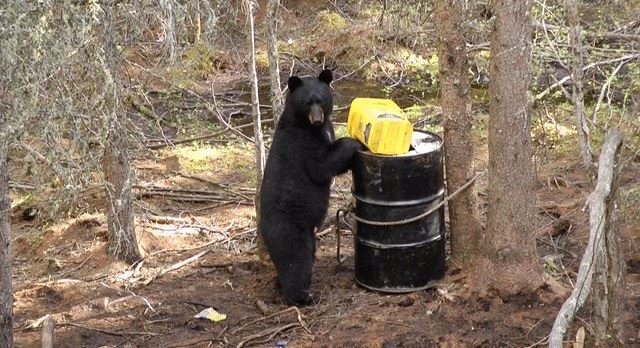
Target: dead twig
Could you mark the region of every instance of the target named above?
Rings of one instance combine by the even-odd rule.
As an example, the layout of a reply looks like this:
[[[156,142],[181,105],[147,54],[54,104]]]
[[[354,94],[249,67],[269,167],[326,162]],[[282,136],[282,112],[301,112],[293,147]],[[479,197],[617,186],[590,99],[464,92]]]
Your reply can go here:
[[[306,326],[303,320],[304,316],[296,306],[293,306],[288,308],[267,316],[259,318],[250,322],[245,324],[239,328],[236,329],[231,333],[234,334],[240,331],[249,326],[262,321],[267,320],[274,317],[292,312],[294,312],[297,314],[297,318],[300,325],[307,333],[311,334],[311,332]]]
[[[175,145],[187,143],[215,138],[228,132],[232,130],[230,128],[226,128],[226,129],[212,133],[194,137],[156,144],[146,146],[149,149],[158,149],[166,147],[171,145]],[[232,129],[237,130],[244,129],[253,127],[253,122],[235,127]],[[273,122],[274,118],[263,120],[260,122],[264,123]]]
[[[597,113],[603,100],[606,93],[609,89],[610,85],[617,74],[622,67],[624,65],[629,61],[628,60],[621,61],[617,66],[612,72],[603,85],[602,85],[600,93],[592,114],[592,123],[597,124]]]
[[[625,56],[613,59],[592,63],[582,68],[584,72],[594,67],[601,65],[606,65],[615,63],[623,61],[629,61],[635,59],[640,58],[640,53],[636,53],[632,54],[626,55]],[[553,84],[543,91],[535,96],[534,100],[539,100],[548,94],[554,89],[560,86],[571,79],[571,75],[567,75],[567,76],[561,79],[557,82]]]
[[[265,330],[257,334],[252,335],[242,340],[235,348],[241,348],[245,346],[248,342],[264,337],[268,335],[267,340],[271,340],[278,334],[292,328],[296,327],[300,325],[299,323],[291,323],[279,328]]]
[[[105,329],[93,327],[77,323],[69,322],[64,322],[59,324],[59,326],[70,326],[82,328],[86,330],[94,331],[102,333],[113,336],[158,336],[158,333],[148,332],[127,331],[117,332]]]
[[[187,259],[162,269],[155,274],[149,277],[145,280],[143,282],[144,285],[148,285],[150,283],[154,280],[168,273],[176,270],[195,261],[206,254],[211,251],[211,249],[207,249]]]

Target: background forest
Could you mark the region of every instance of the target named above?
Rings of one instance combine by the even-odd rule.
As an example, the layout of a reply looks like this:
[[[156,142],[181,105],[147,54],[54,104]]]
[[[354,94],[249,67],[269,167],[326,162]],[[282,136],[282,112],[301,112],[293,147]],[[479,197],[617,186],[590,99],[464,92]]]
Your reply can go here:
[[[450,259],[448,274],[435,288],[403,295],[382,295],[357,287],[353,280],[353,248],[349,231],[343,230],[342,253],[347,256],[345,263],[335,261],[336,237],[333,232],[335,212],[350,201],[351,176],[338,177],[332,188],[331,205],[325,226],[319,230],[313,289],[320,303],[301,309],[285,307],[274,288],[272,267],[260,257],[254,201],[260,173],[256,159],[263,139],[268,150],[289,75],[316,75],[324,66],[333,70],[336,136],[345,136],[348,107],[354,97],[389,97],[402,107],[416,128],[444,134],[443,90],[437,26],[451,18],[437,18],[435,1],[307,1],[95,0],[51,1],[5,1],[0,8],[0,182],[0,209],[2,301],[13,296],[13,320],[0,316],[4,336],[12,329],[16,347],[40,346],[43,322],[55,319],[54,347],[187,347],[273,345],[336,347],[519,347],[545,345],[559,309],[572,290],[590,236],[589,211],[582,208],[596,185],[597,162],[608,130],[618,128],[624,140],[620,150],[615,198],[626,280],[620,288],[625,303],[615,324],[624,328],[611,345],[640,346],[640,0],[532,0],[529,113],[533,149],[532,248],[545,284],[534,290],[488,288],[478,292],[474,285],[483,272],[467,271],[461,258]],[[457,2],[467,66],[472,155],[469,171],[481,173],[489,167],[491,37],[497,8],[483,0]],[[595,345],[595,309],[588,305],[578,311],[565,339],[591,346]],[[492,180],[484,173],[475,184],[479,224],[486,229]],[[514,283],[531,276],[519,268],[493,266],[486,273],[514,275]],[[210,306],[227,317],[218,322],[195,319],[193,315]],[[576,75],[580,70],[583,98],[577,99]],[[582,25],[579,51],[575,47],[575,25]],[[505,222],[528,218],[505,215]],[[511,278],[497,278],[507,288]],[[573,69],[579,55],[583,68]],[[9,249],[14,259],[7,263]]]

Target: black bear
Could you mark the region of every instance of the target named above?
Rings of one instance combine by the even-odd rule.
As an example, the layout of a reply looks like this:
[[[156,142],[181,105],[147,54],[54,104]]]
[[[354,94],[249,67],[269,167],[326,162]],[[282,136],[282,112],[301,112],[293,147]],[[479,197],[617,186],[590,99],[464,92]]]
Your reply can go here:
[[[306,305],[312,301],[309,291],[316,248],[314,229],[323,222],[329,205],[330,187],[333,177],[349,170],[353,157],[362,146],[356,139],[342,138],[336,141],[331,118],[333,107],[333,100],[330,84],[333,78],[331,70],[323,70],[318,77],[290,77],[288,81],[288,91],[283,112],[276,127],[264,172],[260,193],[260,216],[259,228],[277,272],[277,285],[288,304]]]

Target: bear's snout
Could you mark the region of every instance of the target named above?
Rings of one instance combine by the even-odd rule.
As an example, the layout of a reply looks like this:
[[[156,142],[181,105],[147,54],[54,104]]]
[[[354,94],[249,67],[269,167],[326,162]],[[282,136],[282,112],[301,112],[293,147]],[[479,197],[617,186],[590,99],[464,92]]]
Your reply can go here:
[[[320,105],[316,104],[315,104],[311,106],[310,111],[308,116],[309,120],[310,123],[315,126],[319,126],[323,124],[324,122],[324,114]]]

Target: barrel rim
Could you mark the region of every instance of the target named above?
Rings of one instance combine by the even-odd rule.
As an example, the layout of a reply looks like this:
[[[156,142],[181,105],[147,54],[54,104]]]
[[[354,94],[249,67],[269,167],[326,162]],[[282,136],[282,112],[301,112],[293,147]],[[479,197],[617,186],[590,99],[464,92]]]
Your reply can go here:
[[[414,157],[423,156],[427,154],[434,153],[441,151],[444,143],[442,137],[435,133],[429,131],[423,130],[418,130],[414,129],[413,132],[418,132],[427,134],[436,138],[439,140],[439,146],[432,151],[412,154],[409,152],[402,154],[392,155],[376,154],[367,149],[365,150],[359,149],[357,153],[371,157],[396,158],[410,158]]]

